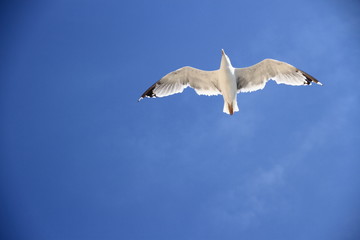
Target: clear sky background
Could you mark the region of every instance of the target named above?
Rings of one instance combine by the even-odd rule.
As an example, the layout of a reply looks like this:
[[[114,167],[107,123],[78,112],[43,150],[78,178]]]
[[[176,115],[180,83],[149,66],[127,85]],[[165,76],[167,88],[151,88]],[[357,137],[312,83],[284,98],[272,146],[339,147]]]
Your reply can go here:
[[[357,0],[237,1],[112,1],[63,0],[59,1],[14,1],[1,5],[0,16],[0,67],[1,159],[0,164],[1,239],[68,240],[96,239],[163,240],[241,239],[348,240],[360,239],[360,119],[359,108],[360,4]],[[148,87],[169,72],[187,65],[206,70],[218,69],[223,47],[235,67],[247,67],[267,57],[285,61],[315,76],[325,86],[293,87],[269,82],[263,91],[238,95],[239,112],[232,116],[224,114],[222,96],[198,96],[191,88],[168,98],[136,100]]]

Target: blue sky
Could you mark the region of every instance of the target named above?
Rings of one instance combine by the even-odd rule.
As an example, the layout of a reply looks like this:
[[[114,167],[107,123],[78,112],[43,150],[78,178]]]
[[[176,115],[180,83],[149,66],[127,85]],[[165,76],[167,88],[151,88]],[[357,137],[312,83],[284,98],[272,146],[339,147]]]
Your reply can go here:
[[[71,240],[84,239],[177,239],[181,240],[200,239],[329,239],[359,239],[360,206],[359,91],[358,69],[360,64],[360,7],[358,1],[185,1],[98,1],[65,0],[57,1],[15,1],[1,6],[0,72],[1,152],[0,171],[1,239]],[[137,100],[144,90],[167,73],[186,65],[212,71],[219,67],[223,47],[236,67],[250,66],[265,58],[272,58],[287,62],[315,76],[325,86],[293,87],[269,82],[264,90],[238,95],[239,112],[232,116],[222,113],[223,101],[221,96],[198,96],[190,89],[168,98]]]

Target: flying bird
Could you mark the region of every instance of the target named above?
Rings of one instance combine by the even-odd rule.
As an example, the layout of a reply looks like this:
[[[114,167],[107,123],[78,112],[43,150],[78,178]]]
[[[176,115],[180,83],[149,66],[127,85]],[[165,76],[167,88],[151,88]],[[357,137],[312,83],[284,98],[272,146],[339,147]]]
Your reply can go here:
[[[237,93],[244,92],[250,92],[263,89],[269,80],[274,80],[278,84],[284,84],[296,86],[305,85],[309,85],[314,82],[320,85],[323,84],[307,73],[287,63],[272,59],[265,59],[258,63],[252,66],[244,68],[234,68],[229,58],[222,48],[222,56],[219,70],[211,71],[206,71],[187,66],[181,68],[169,73],[151,86],[142,94],[138,101],[146,97],[154,98],[157,97],[163,97],[182,92],[186,88],[190,86],[200,95],[222,95],[224,100],[223,112],[231,115],[239,110],[237,102]]]

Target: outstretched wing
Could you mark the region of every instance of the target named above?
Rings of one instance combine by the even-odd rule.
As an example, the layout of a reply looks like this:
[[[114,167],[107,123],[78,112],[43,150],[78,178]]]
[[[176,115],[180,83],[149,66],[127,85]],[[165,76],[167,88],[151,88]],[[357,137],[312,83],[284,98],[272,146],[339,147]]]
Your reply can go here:
[[[297,86],[304,85],[309,85],[313,82],[322,85],[320,82],[310,75],[287,63],[271,59],[266,59],[252,66],[245,68],[239,68],[235,69],[235,73],[237,85],[238,92],[249,92],[259,90],[264,88],[266,84],[270,79],[275,80],[279,84],[284,84]]]
[[[163,97],[182,92],[187,86],[193,87],[197,94],[202,95],[216,95],[221,94],[218,88],[218,71],[205,71],[190,67],[183,67],[166,75],[157,82],[150,87],[143,93],[139,99],[140,100],[145,97]]]

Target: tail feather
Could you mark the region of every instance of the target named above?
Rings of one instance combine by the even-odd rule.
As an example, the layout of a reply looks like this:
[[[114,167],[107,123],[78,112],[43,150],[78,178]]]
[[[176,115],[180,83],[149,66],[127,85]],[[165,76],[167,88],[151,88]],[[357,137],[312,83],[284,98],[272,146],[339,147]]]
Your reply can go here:
[[[237,101],[235,100],[231,103],[229,103],[225,101],[224,104],[223,112],[228,114],[233,115],[235,111],[236,112],[240,110],[238,108]]]

